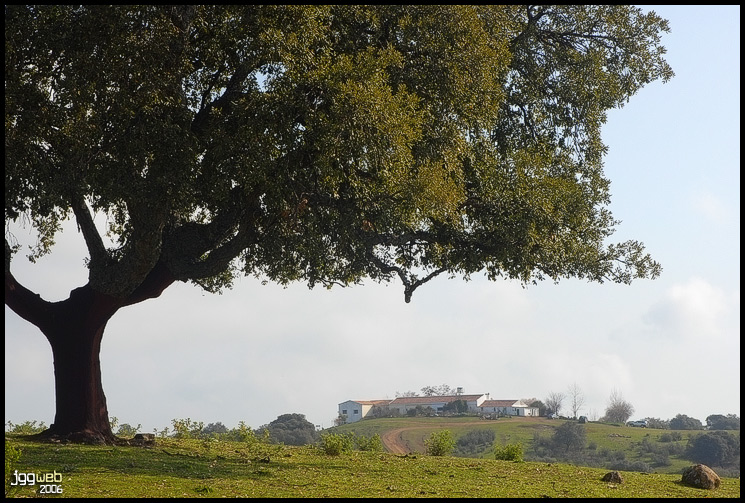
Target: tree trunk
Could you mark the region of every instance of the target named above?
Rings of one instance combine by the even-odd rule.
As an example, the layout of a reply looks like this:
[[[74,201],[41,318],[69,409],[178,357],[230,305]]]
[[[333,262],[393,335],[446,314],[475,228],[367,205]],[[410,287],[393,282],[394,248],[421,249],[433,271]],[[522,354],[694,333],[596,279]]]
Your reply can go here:
[[[119,308],[121,301],[96,292],[86,286],[73,291],[69,299],[52,304],[49,322],[39,326],[51,344],[54,361],[56,408],[54,423],[41,436],[88,443],[116,443],[117,439],[111,431],[106,400],[102,386],[99,354],[104,330],[108,321]]]
[[[137,288],[127,298],[118,298],[96,291],[89,284],[73,290],[68,299],[58,302],[48,302],[19,283],[10,272],[8,246],[6,241],[5,288],[5,304],[21,317],[38,327],[46,337],[52,348],[54,363],[56,406],[54,423],[37,437],[62,439],[74,442],[101,443],[109,444],[120,443],[111,431],[106,400],[102,386],[99,354],[104,330],[109,320],[120,308],[157,297],[176,280],[166,266],[161,263],[157,264]]]

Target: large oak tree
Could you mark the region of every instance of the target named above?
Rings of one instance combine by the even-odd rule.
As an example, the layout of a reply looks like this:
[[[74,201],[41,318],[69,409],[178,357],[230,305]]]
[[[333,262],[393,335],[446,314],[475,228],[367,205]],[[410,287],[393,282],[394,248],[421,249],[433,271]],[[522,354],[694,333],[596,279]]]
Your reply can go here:
[[[647,82],[672,77],[659,39],[668,22],[628,6],[24,6],[5,6],[5,304],[40,329],[49,341],[54,357],[56,416],[47,434],[76,440],[114,442],[101,383],[99,352],[106,323],[121,308],[156,297],[175,281],[190,281],[211,292],[230,287],[232,278],[242,273],[281,283],[302,281],[310,285],[351,285],[367,278],[377,281],[401,280],[407,303],[416,288],[440,274],[466,277],[478,272],[528,283],[571,277],[626,283],[659,274],[660,268],[637,241],[607,243],[617,223],[609,212],[609,182],[603,174],[601,130],[607,110],[620,107]],[[32,260],[50,251],[63,221],[72,217],[87,247],[88,283],[73,289],[66,300],[50,303],[26,288],[11,272],[11,259],[20,247],[8,226],[21,221],[31,225],[39,236]],[[94,224],[95,215],[105,215],[106,228]]]

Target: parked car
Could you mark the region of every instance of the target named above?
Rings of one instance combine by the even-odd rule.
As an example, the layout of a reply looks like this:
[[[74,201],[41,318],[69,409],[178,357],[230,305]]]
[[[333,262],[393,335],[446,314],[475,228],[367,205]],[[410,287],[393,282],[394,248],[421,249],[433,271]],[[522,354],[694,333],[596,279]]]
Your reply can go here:
[[[548,419],[558,419],[559,417],[559,415],[555,413],[549,413],[547,416]]]
[[[640,420],[636,421],[631,421],[627,423],[628,426],[635,427],[641,427],[646,428],[647,426],[647,421],[645,420]]]
[[[578,421],[578,423],[583,424],[587,423],[587,417],[585,416],[579,416]]]

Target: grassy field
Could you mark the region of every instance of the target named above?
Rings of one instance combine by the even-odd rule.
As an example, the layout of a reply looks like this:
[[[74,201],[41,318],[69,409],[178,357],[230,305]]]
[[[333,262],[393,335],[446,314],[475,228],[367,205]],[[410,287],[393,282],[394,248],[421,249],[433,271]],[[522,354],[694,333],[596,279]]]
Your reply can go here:
[[[20,473],[55,473],[61,493],[49,497],[402,497],[660,497],[682,498],[719,497],[740,498],[740,479],[723,478],[721,487],[712,491],[692,488],[680,484],[681,475],[623,472],[623,484],[610,484],[600,480],[606,470],[551,463],[523,462],[519,463],[486,459],[429,456],[421,454],[397,455],[388,453],[356,451],[331,457],[316,447],[295,447],[210,440],[159,438],[153,447],[115,447],[31,442],[17,435],[6,434],[7,438],[23,453],[14,467]],[[27,497],[38,496],[39,484],[20,488],[14,496]]]
[[[497,420],[483,420],[472,417],[423,417],[421,418],[385,418],[366,420],[333,428],[328,431],[340,433],[353,432],[358,435],[370,436],[383,433],[392,429],[405,428],[401,435],[413,452],[425,452],[424,440],[428,438],[433,431],[444,428],[450,429],[456,439],[470,431],[478,429],[488,429],[494,431],[497,444],[522,443],[525,453],[529,453],[536,434],[549,437],[564,420],[551,420],[543,417],[527,418],[501,418]],[[670,443],[663,443],[658,440],[664,434],[671,434],[671,430],[650,429],[590,422],[585,425],[588,444],[596,451],[608,450],[623,453],[628,461],[640,461],[653,465],[653,470],[658,473],[679,474],[684,467],[692,465],[691,461],[673,455],[669,457],[670,464],[666,466],[655,466],[652,457],[649,453],[640,453],[639,445],[646,440],[654,445],[670,446]],[[677,442],[681,448],[685,446],[690,435],[701,432],[680,430],[681,440]],[[493,458],[493,448],[488,448],[480,453],[478,457]]]

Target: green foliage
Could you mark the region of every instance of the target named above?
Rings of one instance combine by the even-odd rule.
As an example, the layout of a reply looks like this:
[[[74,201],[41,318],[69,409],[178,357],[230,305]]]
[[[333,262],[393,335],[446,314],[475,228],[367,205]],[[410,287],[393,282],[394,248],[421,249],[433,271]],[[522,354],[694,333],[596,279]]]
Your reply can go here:
[[[117,436],[128,438],[134,437],[141,429],[143,425],[138,424],[136,428],[127,423],[123,423],[119,428],[116,433]]]
[[[360,436],[355,436],[355,445],[357,449],[361,451],[380,452],[384,452],[384,448],[380,435],[376,434],[370,437]]]
[[[318,439],[318,435],[313,424],[307,420],[303,414],[292,413],[279,415],[275,420],[259,429],[261,431],[266,431],[273,442],[289,445],[306,445],[315,443]]]
[[[690,417],[684,414],[677,414],[675,418],[671,419],[669,423],[670,429],[677,430],[702,430],[703,426],[700,420]]]
[[[711,415],[706,418],[706,423],[709,430],[740,430],[740,418],[734,414],[721,415],[715,414],[716,415]]]
[[[467,401],[460,399],[448,403],[443,406],[443,412],[462,413],[468,412],[468,406]]]
[[[523,446],[519,443],[514,444],[509,444],[502,446],[495,446],[495,459],[500,460],[520,462],[524,461],[523,460]]]
[[[678,441],[682,440],[682,435],[683,434],[678,431],[672,431],[668,433],[664,433],[657,439],[661,442],[671,442]]]
[[[415,407],[406,411],[406,415],[409,417],[432,417],[437,415],[436,411],[432,407],[428,406],[416,405]]]
[[[19,487],[11,485],[13,474],[21,455],[21,450],[17,449],[7,438],[5,441],[5,497],[11,497],[18,491]]]
[[[456,442],[456,453],[459,455],[471,455],[483,451],[494,443],[496,436],[494,430],[484,429],[475,429],[467,432],[463,435],[459,436]]]
[[[485,269],[489,278],[506,277],[526,282],[572,277],[623,282],[659,275],[660,268],[636,241],[605,245],[617,222],[608,211],[609,183],[603,174],[601,130],[608,110],[621,106],[645,84],[672,77],[659,36],[669,30],[667,21],[633,6],[503,6],[281,5],[119,6],[14,6],[6,7],[6,221],[27,217],[40,236],[35,258],[49,251],[61,221],[74,213],[90,247],[90,283],[96,290],[127,297],[144,279],[123,266],[135,257],[162,264],[179,280],[192,280],[211,291],[230,286],[235,273],[260,274],[280,283],[304,279],[309,285],[351,284],[367,276],[377,281],[403,280],[407,301],[416,288],[440,272],[468,275]],[[113,246],[105,250],[89,220],[91,210],[107,215]]]
[[[37,424],[37,421],[33,420],[34,421],[25,421],[20,424],[15,424],[10,421],[9,420],[6,424],[10,433],[29,435],[40,433],[47,429],[46,424],[42,421]]]
[[[176,438],[200,438],[202,435],[202,431],[204,427],[204,423],[200,421],[196,423],[189,418],[185,419],[172,419],[173,435]]]
[[[648,428],[661,429],[670,429],[669,420],[664,420],[657,418],[646,418]]]
[[[580,451],[585,448],[586,442],[586,430],[585,426],[574,422],[567,422],[557,427],[552,440],[557,449],[566,453],[573,451]]]
[[[686,450],[685,454],[687,458],[697,463],[702,463],[711,466],[718,466],[723,467],[739,461],[740,453],[740,437],[725,431],[714,431],[708,433],[696,435],[690,438]]]
[[[450,430],[445,429],[439,431],[433,432],[427,440],[425,440],[426,454],[433,456],[447,456],[452,452],[456,444],[454,439]]]
[[[229,430],[221,421],[216,423],[209,423],[202,431],[202,435],[213,436],[219,438],[220,436],[225,434],[229,432]]]
[[[354,447],[354,434],[344,434],[322,433],[320,435],[320,449],[326,454],[332,456],[337,456],[344,453],[348,453],[352,451]]]

